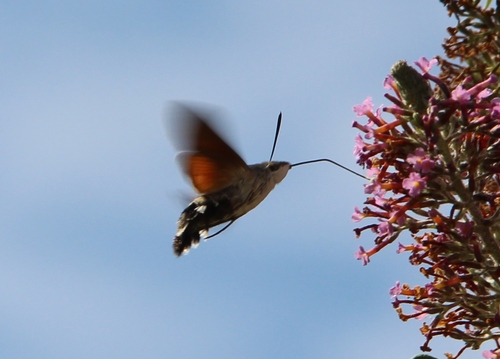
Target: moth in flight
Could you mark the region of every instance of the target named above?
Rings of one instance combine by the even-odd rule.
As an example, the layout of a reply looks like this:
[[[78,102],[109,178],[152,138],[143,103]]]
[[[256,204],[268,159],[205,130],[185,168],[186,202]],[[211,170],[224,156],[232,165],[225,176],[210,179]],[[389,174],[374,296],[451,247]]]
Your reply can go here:
[[[231,225],[234,221],[259,205],[275,187],[279,183],[284,179],[291,168],[299,165],[316,162],[325,161],[332,163],[358,175],[364,177],[337,163],[328,159],[320,159],[293,164],[283,161],[272,161],[281,123],[282,113],[279,114],[276,132],[270,159],[263,163],[248,165],[232,147],[225,142],[213,127],[207,115],[183,105],[176,105],[175,115],[173,119],[175,130],[173,134],[178,147],[182,151],[179,155],[180,166],[199,195],[185,208],[177,222],[177,231],[173,241],[173,250],[176,255],[180,256],[188,252],[191,247],[199,244],[201,238],[208,239],[218,234]],[[215,234],[208,236],[209,229],[224,223],[228,224]]]

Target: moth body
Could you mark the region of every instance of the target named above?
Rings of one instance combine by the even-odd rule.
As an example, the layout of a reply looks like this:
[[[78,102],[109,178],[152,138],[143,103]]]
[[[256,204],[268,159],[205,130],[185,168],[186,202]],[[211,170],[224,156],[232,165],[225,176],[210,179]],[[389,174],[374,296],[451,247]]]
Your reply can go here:
[[[234,221],[259,205],[274,188],[287,174],[292,165],[287,162],[272,161],[248,166],[244,174],[234,179],[230,185],[214,192],[203,194],[194,199],[182,213],[177,223],[178,229],[173,244],[174,253],[179,256],[188,252],[191,246],[195,246],[199,243],[200,239],[208,234],[209,229],[221,224]]]

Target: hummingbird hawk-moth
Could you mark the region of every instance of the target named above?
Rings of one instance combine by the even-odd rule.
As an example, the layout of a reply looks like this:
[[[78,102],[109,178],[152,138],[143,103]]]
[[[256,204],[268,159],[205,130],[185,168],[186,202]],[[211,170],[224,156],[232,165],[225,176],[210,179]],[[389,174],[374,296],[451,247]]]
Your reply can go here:
[[[273,147],[269,161],[257,164],[248,165],[233,148],[224,141],[211,125],[207,116],[185,106],[178,105],[175,118],[177,130],[173,135],[177,137],[178,147],[184,151],[179,154],[180,165],[184,173],[190,180],[194,189],[200,194],[184,210],[177,222],[177,231],[173,241],[173,250],[176,256],[180,256],[187,253],[192,246],[197,246],[201,238],[208,239],[218,234],[224,230],[236,220],[260,204],[278,183],[282,181],[292,167],[308,163],[323,161],[330,162],[358,175],[360,175],[341,165],[328,159],[322,159],[302,162],[293,164],[283,161],[272,161],[281,122],[281,112],[278,118],[278,122]],[[209,229],[224,223],[228,223],[224,228],[211,236],[207,236]]]

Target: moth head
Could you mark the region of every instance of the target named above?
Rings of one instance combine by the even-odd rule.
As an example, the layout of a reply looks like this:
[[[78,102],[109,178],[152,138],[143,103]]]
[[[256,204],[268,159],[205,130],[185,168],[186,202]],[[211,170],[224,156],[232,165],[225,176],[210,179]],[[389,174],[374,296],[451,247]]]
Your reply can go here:
[[[286,176],[288,172],[291,168],[291,164],[289,162],[279,161],[271,161],[269,162],[268,162],[266,167],[271,173],[275,184],[277,184],[281,182]]]

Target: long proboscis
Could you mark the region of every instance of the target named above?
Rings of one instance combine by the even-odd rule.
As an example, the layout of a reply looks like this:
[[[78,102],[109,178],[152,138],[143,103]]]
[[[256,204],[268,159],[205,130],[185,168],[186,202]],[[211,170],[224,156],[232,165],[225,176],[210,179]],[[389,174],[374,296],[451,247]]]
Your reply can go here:
[[[366,180],[368,180],[368,178],[334,161],[329,159],[323,158],[324,159],[320,159],[305,161],[296,163],[291,165],[291,167],[294,167],[307,164],[319,162],[328,162],[337,166],[353,174]]]

